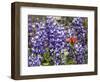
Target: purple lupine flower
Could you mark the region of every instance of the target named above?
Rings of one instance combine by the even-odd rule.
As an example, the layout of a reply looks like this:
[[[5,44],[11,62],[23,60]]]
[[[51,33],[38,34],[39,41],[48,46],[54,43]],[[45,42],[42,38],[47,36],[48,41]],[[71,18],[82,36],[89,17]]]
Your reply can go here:
[[[69,30],[71,29],[71,30],[73,34],[73,31],[74,31],[74,34],[72,35],[70,36],[74,36],[73,35],[76,36],[77,36],[77,40],[79,41],[75,44],[74,43],[74,48],[76,52],[75,54],[74,52],[75,57],[74,55],[74,59],[76,59],[76,63],[78,64],[82,64],[83,63],[84,64],[85,63],[84,60],[85,56],[87,56],[87,51],[88,53],[87,48],[87,42],[86,44],[87,40],[87,30],[83,25],[83,23],[82,18],[74,18],[72,22],[71,28]],[[74,30],[73,29],[72,31],[72,27],[74,29]]]
[[[33,63],[34,63],[35,66],[41,65],[40,59],[41,61],[42,57],[40,56],[46,52],[46,48],[45,44],[47,40],[47,36],[45,28],[46,28],[44,24],[41,24],[41,22],[35,21],[34,23],[34,28],[32,27],[33,25],[31,24],[29,25],[32,25],[28,27],[29,29],[31,26],[32,31],[33,32],[35,28],[35,33],[33,38],[33,36],[29,36],[29,43],[32,43],[30,44],[31,46],[31,50],[32,54],[36,56],[37,57],[32,57],[36,59],[31,59],[31,60],[35,60],[33,61],[31,61]],[[29,22],[31,18],[32,17],[29,17]],[[29,58],[29,62],[30,60]],[[39,57],[40,57],[40,58],[39,59]],[[39,64],[39,62],[40,62],[40,63]],[[34,64],[32,64],[32,65],[33,65]]]
[[[65,38],[66,38],[66,33],[64,27],[57,23],[57,21],[55,21],[55,19],[53,18],[53,16],[49,16],[47,17],[47,22],[46,22],[47,24],[46,24],[47,26],[46,26],[48,30],[49,49],[50,49],[51,56],[54,53],[55,54],[55,57],[53,56],[53,60],[56,65],[59,65],[61,62],[60,60],[61,58],[59,58],[60,54],[62,48],[63,49],[65,47]],[[52,52],[54,52],[52,53]]]
[[[63,65],[67,64],[66,62],[68,58],[73,59],[74,63],[79,64],[84,64],[85,62],[85,57],[86,57],[88,52],[87,49],[87,27],[86,29],[83,25],[83,19],[80,17],[73,18],[72,23],[72,24],[66,27],[69,27],[65,29],[65,26],[61,24],[59,24],[55,18],[56,17],[50,16],[46,16],[44,21],[41,19],[37,20],[36,16],[35,18],[34,16],[34,23],[32,23],[32,16],[29,16],[28,21],[28,45],[29,47],[28,66],[38,66],[42,65],[42,62],[44,58],[44,56],[48,51],[49,53],[50,54],[46,54],[51,57],[50,63],[54,64],[55,65]],[[46,59],[45,61],[47,61]]]

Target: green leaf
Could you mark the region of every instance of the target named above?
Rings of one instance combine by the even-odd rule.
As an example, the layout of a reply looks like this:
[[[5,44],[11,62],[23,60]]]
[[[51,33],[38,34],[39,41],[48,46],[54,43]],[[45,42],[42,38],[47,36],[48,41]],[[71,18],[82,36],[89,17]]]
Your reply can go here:
[[[48,63],[43,63],[43,66],[48,66],[50,64]]]
[[[67,55],[67,60],[66,64],[75,64],[74,60],[68,56]]]
[[[46,66],[49,65],[50,65],[51,58],[49,52],[45,52],[47,53],[43,54],[42,66],[43,64],[45,66],[46,64]]]
[[[66,63],[70,64],[74,64],[73,60],[70,60]]]

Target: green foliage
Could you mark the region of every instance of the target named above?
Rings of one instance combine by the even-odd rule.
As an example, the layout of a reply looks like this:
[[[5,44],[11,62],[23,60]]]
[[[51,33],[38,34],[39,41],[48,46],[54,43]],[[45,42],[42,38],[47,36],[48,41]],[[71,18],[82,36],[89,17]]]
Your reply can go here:
[[[67,57],[67,62],[65,63],[70,64],[75,64],[74,60],[68,56]]]
[[[73,60],[71,59],[66,63],[70,64],[74,64]]]
[[[84,19],[83,24],[83,26],[87,28],[88,26],[88,19]]]
[[[74,43],[70,43],[70,45],[73,49],[74,46]]]
[[[45,60],[42,61],[42,65],[45,66],[50,65],[51,58],[49,52],[45,52],[47,53],[43,54],[43,59]]]

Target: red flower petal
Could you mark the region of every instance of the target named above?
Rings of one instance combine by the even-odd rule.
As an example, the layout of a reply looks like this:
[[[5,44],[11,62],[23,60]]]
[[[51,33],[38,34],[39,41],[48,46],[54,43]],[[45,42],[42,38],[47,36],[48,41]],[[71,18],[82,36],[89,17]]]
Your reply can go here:
[[[66,41],[72,43],[76,43],[77,42],[77,38],[75,37],[69,37],[71,38],[67,38]]]

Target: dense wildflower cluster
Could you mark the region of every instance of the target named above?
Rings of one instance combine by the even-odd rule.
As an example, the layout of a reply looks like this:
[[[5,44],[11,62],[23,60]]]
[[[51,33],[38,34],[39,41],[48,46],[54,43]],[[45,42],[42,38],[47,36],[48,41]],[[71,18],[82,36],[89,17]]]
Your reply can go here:
[[[76,64],[86,64],[87,62],[87,55],[88,51],[87,46],[87,27],[83,25],[84,23],[83,19],[85,19],[86,18],[77,17],[73,17],[73,20],[72,20],[70,25],[67,26],[62,23],[60,23],[58,22],[56,17],[52,16],[45,16],[45,21],[41,15],[41,18],[36,17],[32,18],[34,16],[29,15],[28,18],[28,65],[29,67],[34,66],[38,66],[45,65],[43,66],[52,65],[59,65]]]
[[[87,53],[88,55],[88,51],[87,47],[88,49],[87,44],[87,27],[85,27],[83,26],[83,22],[82,18],[74,18],[71,25],[69,27],[67,31],[68,35],[67,38],[70,38],[70,42],[68,42],[72,44],[70,45],[74,45],[72,46],[70,46],[69,51],[69,52],[70,55],[67,56],[73,60],[75,64],[83,64],[87,63],[87,57],[88,59]],[[67,44],[67,46],[68,45],[70,44]]]

